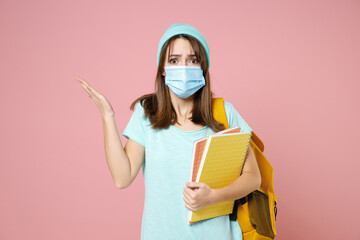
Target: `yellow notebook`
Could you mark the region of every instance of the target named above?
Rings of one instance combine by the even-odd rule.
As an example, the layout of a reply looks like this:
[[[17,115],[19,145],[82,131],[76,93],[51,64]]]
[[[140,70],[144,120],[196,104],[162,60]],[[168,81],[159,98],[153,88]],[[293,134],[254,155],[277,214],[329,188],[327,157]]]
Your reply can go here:
[[[190,181],[203,182],[215,189],[227,186],[238,178],[242,171],[246,154],[251,136],[251,132],[240,132],[240,127],[233,127],[208,136],[204,138],[194,141],[191,175]],[[221,202],[209,205],[197,211],[188,210],[188,221],[189,225],[193,224],[194,222],[232,213],[234,204],[234,201],[223,201]]]

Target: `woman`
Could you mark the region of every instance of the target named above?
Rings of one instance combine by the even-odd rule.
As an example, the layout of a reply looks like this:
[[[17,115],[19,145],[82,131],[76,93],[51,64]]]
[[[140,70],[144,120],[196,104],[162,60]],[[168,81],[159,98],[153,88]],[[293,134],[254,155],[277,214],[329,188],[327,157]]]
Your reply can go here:
[[[211,109],[212,92],[210,88],[209,63],[209,48],[205,39],[197,29],[188,24],[175,23],[169,27],[160,40],[157,58],[158,68],[155,85],[155,92],[141,96],[132,103],[130,109],[135,110],[122,134],[128,139],[123,149],[114,118],[114,112],[111,106],[104,96],[92,88],[86,81],[79,79],[81,84],[98,106],[102,114],[105,139],[106,160],[116,185],[120,189],[129,187],[142,167],[145,186],[145,202],[142,220],[141,239],[149,240],[178,239],[194,239],[219,240],[242,239],[242,233],[237,221],[230,221],[228,215],[221,216],[200,221],[188,226],[187,215],[188,209],[194,211],[198,210],[210,204],[238,199],[259,188],[261,180],[259,168],[250,146],[247,154],[242,175],[230,185],[217,189],[211,189],[206,183],[189,183],[192,155],[193,141],[224,129],[224,126],[213,119]],[[252,130],[236,110],[231,103],[224,101],[226,114],[230,127],[239,126],[242,132]]]

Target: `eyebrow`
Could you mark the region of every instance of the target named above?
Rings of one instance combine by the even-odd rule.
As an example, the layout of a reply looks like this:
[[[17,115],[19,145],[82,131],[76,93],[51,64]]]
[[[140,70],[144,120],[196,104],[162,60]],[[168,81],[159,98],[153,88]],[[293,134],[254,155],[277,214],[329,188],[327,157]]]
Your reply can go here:
[[[183,56],[180,54],[171,54],[170,57],[173,56]],[[188,54],[188,56],[197,56],[194,54]]]

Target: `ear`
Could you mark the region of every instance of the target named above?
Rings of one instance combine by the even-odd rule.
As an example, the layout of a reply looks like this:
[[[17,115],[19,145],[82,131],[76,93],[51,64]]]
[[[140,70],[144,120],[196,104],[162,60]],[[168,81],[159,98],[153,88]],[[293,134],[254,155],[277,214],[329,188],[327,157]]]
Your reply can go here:
[[[161,71],[163,76],[165,77],[166,73],[165,75],[165,71],[163,67]]]

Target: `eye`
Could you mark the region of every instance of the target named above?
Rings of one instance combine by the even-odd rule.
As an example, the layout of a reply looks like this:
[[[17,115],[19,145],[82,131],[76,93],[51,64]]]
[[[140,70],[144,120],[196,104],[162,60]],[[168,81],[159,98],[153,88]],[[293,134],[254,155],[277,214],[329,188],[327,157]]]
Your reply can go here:
[[[191,62],[194,63],[199,63],[199,61],[195,58],[196,59],[192,59],[189,61],[193,61]],[[193,60],[197,61],[195,62],[193,62],[194,61]]]
[[[171,63],[176,63],[171,61],[173,60],[176,60],[177,62],[176,58],[173,58],[168,61]]]

